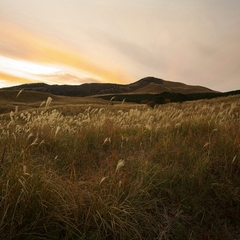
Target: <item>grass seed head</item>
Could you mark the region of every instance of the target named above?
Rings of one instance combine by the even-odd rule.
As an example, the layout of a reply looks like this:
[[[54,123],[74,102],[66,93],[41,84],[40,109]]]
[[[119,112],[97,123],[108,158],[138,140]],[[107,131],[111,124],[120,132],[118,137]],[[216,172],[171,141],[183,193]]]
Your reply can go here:
[[[18,93],[16,97],[17,99],[18,97],[23,91],[23,89],[21,89]]]
[[[106,180],[105,179],[108,177],[104,177],[100,180],[99,184],[100,186],[102,182]]]
[[[120,159],[117,164],[115,172],[117,172],[119,169],[125,165],[125,160]]]

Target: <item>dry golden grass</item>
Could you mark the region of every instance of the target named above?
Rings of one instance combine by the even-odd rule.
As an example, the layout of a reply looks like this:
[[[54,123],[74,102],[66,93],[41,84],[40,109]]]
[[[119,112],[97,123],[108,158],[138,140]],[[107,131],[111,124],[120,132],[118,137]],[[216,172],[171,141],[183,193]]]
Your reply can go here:
[[[76,108],[76,112],[80,105],[93,104],[100,105],[105,104],[109,104],[109,101],[104,100],[99,98],[84,97],[75,97],[59,96],[48,93],[43,92],[29,91],[22,91],[22,92],[14,90],[10,90],[8,91],[4,90],[0,90],[0,114],[7,113],[11,111],[15,111],[16,105],[19,111],[26,110],[36,109],[50,96],[53,100],[51,107],[56,108],[60,107],[67,110],[72,111]]]
[[[133,92],[135,93],[148,94],[148,93],[157,94],[164,92],[169,92],[186,94],[193,93],[198,93],[211,92],[211,90],[201,86],[192,86],[188,85],[178,82],[165,81],[161,84],[153,83],[153,82],[144,87],[141,88]]]
[[[29,110],[24,110],[17,100],[20,109],[0,115],[0,236],[4,239],[147,239],[238,239],[240,227],[240,104],[238,96],[209,100],[161,105],[154,109],[143,106],[127,104],[118,104],[110,105],[107,101],[96,102],[95,99],[83,104],[83,99],[47,96],[41,106],[42,99],[30,100],[22,105]]]

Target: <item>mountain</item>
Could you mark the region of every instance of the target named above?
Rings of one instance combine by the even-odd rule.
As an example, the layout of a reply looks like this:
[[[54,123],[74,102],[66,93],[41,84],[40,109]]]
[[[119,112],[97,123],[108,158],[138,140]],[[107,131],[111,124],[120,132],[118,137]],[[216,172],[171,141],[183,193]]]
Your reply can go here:
[[[146,77],[133,83],[124,85],[123,84],[103,83],[87,83],[79,85],[49,85],[44,83],[40,83],[26,84],[5,88],[3,90],[26,90],[44,92],[51,93],[56,95],[75,96],[80,96],[82,97],[87,96],[125,93],[132,94],[146,94],[144,93],[152,94],[156,94],[164,92],[179,93],[185,94],[192,93],[203,93],[216,92],[212,90],[205,87],[199,86],[193,86],[178,82],[173,82],[153,77]]]
[[[133,92],[136,93],[142,93],[140,94],[147,93],[156,94],[165,92],[176,93],[188,94],[191,93],[203,93],[216,92],[208,88],[200,86],[194,86],[185,84],[180,82],[176,82],[168,81],[152,77],[146,77],[133,84],[134,85],[139,85],[139,87]]]

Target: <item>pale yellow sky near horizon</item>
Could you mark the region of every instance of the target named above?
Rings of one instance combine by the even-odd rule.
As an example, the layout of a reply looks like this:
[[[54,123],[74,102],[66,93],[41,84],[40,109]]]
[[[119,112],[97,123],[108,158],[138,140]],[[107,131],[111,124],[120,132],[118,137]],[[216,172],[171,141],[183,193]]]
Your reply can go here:
[[[50,84],[81,84],[87,82],[107,82],[127,84],[149,75],[167,80],[181,82],[192,85],[201,85],[219,91],[228,91],[240,89],[240,29],[240,1],[234,0],[225,1],[221,0],[134,0],[130,1],[124,0],[43,0],[39,1],[25,0],[18,1],[8,0],[0,0],[0,88],[2,87],[34,82],[44,82]]]

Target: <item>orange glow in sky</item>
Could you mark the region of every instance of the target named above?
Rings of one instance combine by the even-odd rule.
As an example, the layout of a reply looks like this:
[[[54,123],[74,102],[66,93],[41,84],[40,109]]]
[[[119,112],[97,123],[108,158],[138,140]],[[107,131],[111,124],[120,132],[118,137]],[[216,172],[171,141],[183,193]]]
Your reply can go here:
[[[48,39],[44,38],[30,32],[10,22],[2,21],[0,24],[0,29],[8,29],[4,32],[1,32],[1,36],[6,42],[10,43],[16,48],[15,52],[7,51],[4,55],[0,56],[0,85],[7,82],[11,85],[14,85],[26,82],[29,83],[39,81],[51,84],[80,84],[86,82],[110,82],[121,83],[125,81],[128,77],[112,66],[110,69],[95,63],[86,58],[82,57],[80,52],[75,51],[69,47],[56,41],[55,43],[51,38]],[[66,75],[66,81],[64,81],[64,76]],[[72,75],[72,79],[68,78]]]
[[[25,0],[18,1],[0,0],[0,7],[1,11],[0,18],[0,88],[25,83],[44,82],[50,84],[78,84],[94,82],[128,84],[148,76],[152,76],[171,81],[181,82],[191,85],[201,85],[219,91],[228,91],[240,89],[240,50],[239,46],[240,38],[240,1],[232,0],[182,0],[134,0],[130,1],[124,0],[78,0],[43,0],[39,1]]]

